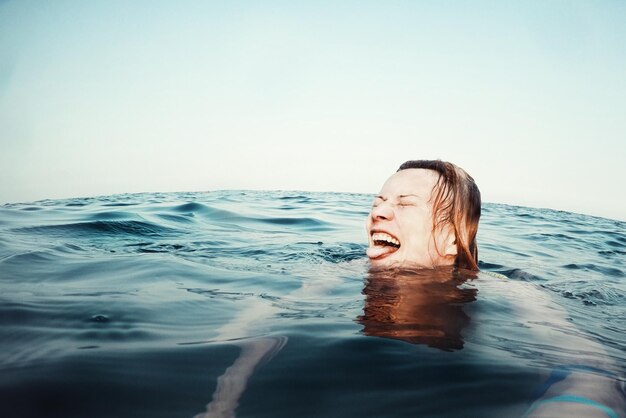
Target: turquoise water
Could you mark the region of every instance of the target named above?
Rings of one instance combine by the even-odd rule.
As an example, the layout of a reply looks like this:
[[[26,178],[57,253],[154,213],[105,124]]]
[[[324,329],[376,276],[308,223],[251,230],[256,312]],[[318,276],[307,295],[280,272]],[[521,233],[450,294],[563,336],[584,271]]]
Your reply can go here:
[[[203,193],[141,194],[3,205],[0,211],[0,406],[3,417],[206,417],[210,416],[269,417],[515,417],[524,414],[550,371],[564,364],[605,364],[623,385],[626,368],[626,223],[564,212],[491,204],[484,205],[479,237],[480,275],[463,272],[370,272],[364,255],[366,240],[363,224],[371,203],[371,195],[331,193],[222,191]],[[494,277],[487,272],[505,274],[509,279]]]

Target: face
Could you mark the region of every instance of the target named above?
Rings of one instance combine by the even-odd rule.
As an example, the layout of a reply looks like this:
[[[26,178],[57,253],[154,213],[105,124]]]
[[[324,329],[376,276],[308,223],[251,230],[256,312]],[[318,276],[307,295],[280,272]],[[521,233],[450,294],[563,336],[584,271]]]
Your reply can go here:
[[[424,169],[406,169],[396,173],[388,179],[375,199],[371,212],[366,220],[366,227],[369,239],[368,258],[374,267],[416,267],[429,268],[454,264],[456,253],[455,236],[448,226],[433,231],[433,209],[432,194],[439,177],[436,171]]]

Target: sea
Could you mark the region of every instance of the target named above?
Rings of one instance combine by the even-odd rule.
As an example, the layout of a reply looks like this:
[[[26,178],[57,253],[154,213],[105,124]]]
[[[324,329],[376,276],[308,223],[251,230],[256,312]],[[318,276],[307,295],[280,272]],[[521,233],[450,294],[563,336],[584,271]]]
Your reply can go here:
[[[241,418],[400,417],[523,417],[545,390],[551,372],[568,367],[610,377],[623,393],[626,371],[626,222],[553,210],[484,203],[478,237],[480,273],[443,269],[419,271],[373,271],[365,255],[367,240],[364,225],[374,197],[367,194],[232,190],[191,193],[151,193],[41,201],[0,206],[0,417],[237,417]]]

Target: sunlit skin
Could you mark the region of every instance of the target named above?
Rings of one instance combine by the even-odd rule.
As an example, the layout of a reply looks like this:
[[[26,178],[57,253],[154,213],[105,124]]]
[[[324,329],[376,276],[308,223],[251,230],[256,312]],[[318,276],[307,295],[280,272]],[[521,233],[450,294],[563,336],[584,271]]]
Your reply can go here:
[[[367,255],[373,267],[407,267],[430,268],[453,265],[455,261],[456,249],[454,233],[448,225],[433,231],[433,209],[432,194],[439,177],[437,172],[426,169],[406,169],[395,173],[385,183],[374,201],[372,209],[366,221],[369,244]],[[384,245],[374,240],[381,237],[390,237],[399,243],[399,248],[389,245]]]
[[[461,286],[468,278],[453,277],[452,268],[441,268],[435,269],[382,269],[374,271],[370,270],[363,291],[365,298],[363,312],[358,321],[364,326],[363,333],[367,335],[399,339],[411,343],[424,344],[446,350],[462,349],[464,344],[461,331],[469,322],[469,318],[463,310],[463,305],[476,299],[477,289]]]

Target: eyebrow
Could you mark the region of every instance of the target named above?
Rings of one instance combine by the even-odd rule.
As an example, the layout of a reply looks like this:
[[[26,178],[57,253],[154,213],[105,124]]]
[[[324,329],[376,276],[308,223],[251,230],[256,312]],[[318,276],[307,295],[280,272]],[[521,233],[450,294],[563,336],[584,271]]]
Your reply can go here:
[[[411,197],[418,198],[419,200],[420,196],[419,195],[413,194],[401,194],[403,195],[398,195],[398,199],[410,198]],[[375,195],[375,199],[380,199],[387,202],[388,198],[381,195],[377,195],[376,197]]]

